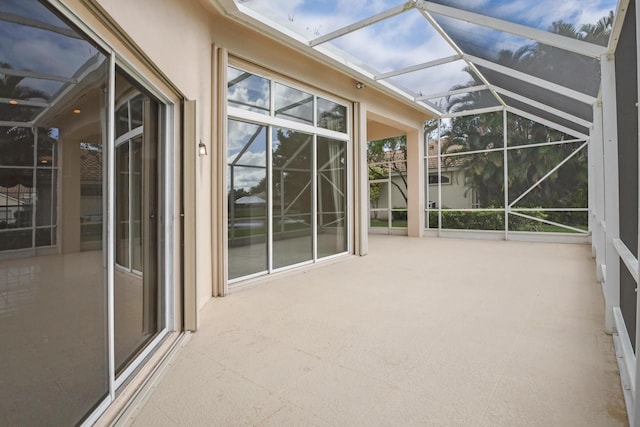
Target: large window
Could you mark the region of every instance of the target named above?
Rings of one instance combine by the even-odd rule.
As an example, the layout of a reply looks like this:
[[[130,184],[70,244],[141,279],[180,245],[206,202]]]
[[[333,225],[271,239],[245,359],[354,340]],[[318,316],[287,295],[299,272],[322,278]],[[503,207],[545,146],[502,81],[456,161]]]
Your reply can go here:
[[[228,216],[228,272],[231,281],[343,253],[348,250],[347,215],[347,187],[348,123],[346,106],[284,83],[233,67],[228,67],[228,98],[229,109],[227,166]]]

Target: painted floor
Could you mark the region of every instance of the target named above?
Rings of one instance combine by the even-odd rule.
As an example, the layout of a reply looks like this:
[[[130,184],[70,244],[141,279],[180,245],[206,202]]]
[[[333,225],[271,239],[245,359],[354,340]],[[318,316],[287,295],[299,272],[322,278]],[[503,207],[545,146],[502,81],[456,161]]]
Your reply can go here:
[[[625,426],[627,421],[612,338],[604,333],[603,299],[588,245],[578,245],[370,236],[370,255],[355,257],[293,273],[271,277],[249,288],[209,302],[201,312],[201,330],[192,335],[144,403],[127,423],[136,426],[390,426]]]

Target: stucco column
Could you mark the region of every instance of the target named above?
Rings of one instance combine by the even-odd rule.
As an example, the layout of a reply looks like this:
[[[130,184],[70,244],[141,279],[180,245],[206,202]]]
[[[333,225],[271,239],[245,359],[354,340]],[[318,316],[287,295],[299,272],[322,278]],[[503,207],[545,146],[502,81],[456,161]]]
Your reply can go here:
[[[366,105],[363,103],[354,103],[354,134],[355,138],[354,145],[353,177],[354,183],[354,249],[354,254],[361,256],[368,255],[369,200],[369,191],[367,157],[367,120]]]
[[[424,199],[424,145],[422,142],[422,129],[420,128],[413,130],[407,132],[407,164],[408,228],[408,236],[415,237],[422,237],[424,229]]]

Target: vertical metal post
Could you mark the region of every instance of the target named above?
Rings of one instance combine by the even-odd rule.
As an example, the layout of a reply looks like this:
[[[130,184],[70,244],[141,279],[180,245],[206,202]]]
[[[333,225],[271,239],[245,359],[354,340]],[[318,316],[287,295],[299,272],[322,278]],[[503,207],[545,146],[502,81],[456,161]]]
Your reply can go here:
[[[424,228],[429,229],[430,227],[429,216],[431,207],[430,207],[429,174],[429,142],[425,124],[423,122],[423,136],[424,152],[423,158],[425,173],[425,177],[423,181],[425,188],[425,221],[423,225]]]
[[[442,202],[441,173],[442,175],[441,164],[442,160],[441,155],[441,120],[439,117],[438,121],[437,144],[437,178],[438,200],[438,237],[442,236],[441,235],[442,227]]]
[[[38,185],[37,180],[37,159],[38,155],[37,149],[39,142],[39,137],[38,128],[34,128],[32,131],[34,144],[33,142],[32,183],[32,188],[30,196],[31,214],[31,248],[32,256],[36,255],[37,216],[36,218],[38,193],[37,192]]]
[[[115,249],[115,232],[116,228],[115,215],[115,108],[115,54],[111,52],[108,76],[109,74],[108,88],[107,133],[106,150],[107,164],[107,217],[106,221],[109,225],[107,228],[107,289],[108,325],[109,393],[111,400],[115,399],[115,336],[114,326],[115,322],[114,281]]]
[[[311,217],[312,225],[312,258],[315,263],[317,260],[318,232],[318,183],[319,181],[318,176],[317,153],[317,135],[314,134],[312,138],[312,151],[311,155],[312,161],[311,169],[312,197],[312,219]]]
[[[640,359],[638,350],[640,341],[639,337],[640,335],[640,292],[638,292],[640,284],[636,283],[636,346],[635,381],[633,419],[633,427],[640,427],[640,399]],[[638,48],[640,45],[640,8],[636,2],[635,6],[636,38],[635,48],[636,62],[636,70],[637,88],[638,92],[636,98],[636,109],[638,116],[638,137],[636,143],[638,146],[638,155],[637,164],[640,168],[640,110],[638,107],[640,100],[640,56],[638,53]],[[640,226],[640,174],[639,172],[637,185],[638,187],[638,216],[637,218],[639,228]],[[636,257],[640,258],[640,239],[639,237]],[[640,263],[637,272],[640,275]]]
[[[615,62],[612,55],[606,54],[601,57],[602,77],[602,109],[604,172],[605,212],[604,216],[606,224],[605,233],[605,254],[604,285],[603,289],[605,300],[605,328],[608,333],[613,333],[615,328],[613,312],[613,308],[620,306],[620,260],[617,252],[613,244],[613,240],[619,238],[619,190],[617,120],[617,110],[615,72]]]
[[[367,122],[366,105],[357,101],[354,105],[354,135],[355,137],[353,162],[356,194],[355,203],[355,254],[361,256],[368,255],[368,231],[370,223],[370,207],[368,171],[367,158]]]
[[[602,105],[599,101],[593,108],[593,129],[591,133],[590,143],[592,150],[594,169],[593,186],[594,184],[594,223],[593,236],[598,276],[598,281],[603,282],[602,272],[605,262],[606,244],[605,246],[604,214],[605,210],[604,167],[602,111]]]
[[[273,221],[273,177],[272,148],[273,144],[272,137],[272,126],[266,126],[267,138],[267,147],[266,166],[267,186],[266,190],[267,204],[267,268],[269,273],[271,273],[273,269],[273,236],[274,232]],[[280,191],[283,191],[281,187]]]
[[[391,172],[392,164],[389,160],[386,165],[387,167],[387,211],[388,219],[387,217],[389,232],[390,235],[391,233],[390,229],[393,227],[393,209],[392,204],[393,200],[392,195],[393,190],[392,187],[392,176]]]
[[[508,142],[508,113],[506,109],[503,109],[503,161],[504,185],[503,183],[504,191],[504,222],[505,240],[509,240],[509,214],[510,208],[509,204],[508,163],[508,152],[507,148]]]

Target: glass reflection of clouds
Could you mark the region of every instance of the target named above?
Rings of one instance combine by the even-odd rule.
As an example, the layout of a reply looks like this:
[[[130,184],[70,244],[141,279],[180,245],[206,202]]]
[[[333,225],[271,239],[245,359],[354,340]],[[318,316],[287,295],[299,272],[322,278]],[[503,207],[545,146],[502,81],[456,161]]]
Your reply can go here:
[[[266,127],[234,120],[229,120],[228,125],[228,145],[229,143],[227,163],[234,168],[233,187],[237,189],[241,188],[247,190],[258,185],[264,178],[267,158],[266,153]]]
[[[317,105],[317,113],[318,121],[317,125],[318,127],[345,133],[347,132],[347,108],[340,104],[322,98],[318,98]]]
[[[39,78],[23,78],[21,86],[30,89],[12,94],[18,99],[44,99],[49,100],[62,89],[64,85],[74,82],[92,62],[102,58],[95,46],[81,37],[75,30],[55,16],[42,4],[34,0],[6,0],[0,6],[0,41],[0,59],[1,67],[9,70],[28,71],[36,74]]]
[[[50,12],[47,8],[42,6],[38,0],[3,0],[0,4],[0,12],[13,14],[17,16],[32,19],[44,23],[65,28],[69,27],[64,22],[55,15]]]
[[[275,116],[284,118],[302,123],[313,124],[313,95],[305,92],[276,82],[275,87]]]
[[[227,92],[228,99],[230,106],[250,111],[266,114],[270,114],[270,84],[269,80],[244,71],[239,70],[233,67],[228,67]]]
[[[18,70],[26,70],[40,73],[69,78],[73,77],[81,67],[98,52],[91,44],[85,41],[50,31],[0,20],[0,38],[3,42],[1,46],[0,56],[3,62]]]

